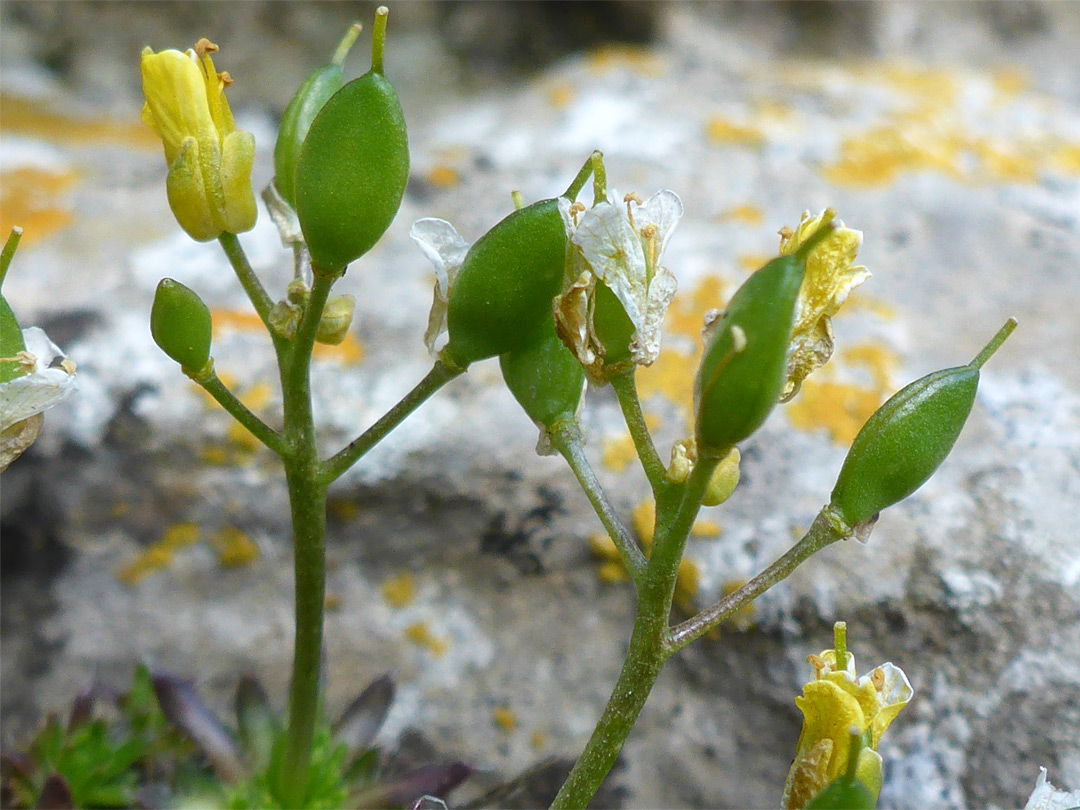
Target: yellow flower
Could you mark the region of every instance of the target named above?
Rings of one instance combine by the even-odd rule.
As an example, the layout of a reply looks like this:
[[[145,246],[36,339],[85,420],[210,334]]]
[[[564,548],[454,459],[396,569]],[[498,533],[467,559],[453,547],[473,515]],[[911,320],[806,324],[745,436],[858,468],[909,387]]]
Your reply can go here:
[[[195,240],[204,241],[215,239],[223,232],[239,233],[252,229],[256,218],[255,201],[250,178],[255,149],[252,133],[237,131],[224,91],[232,81],[228,74],[217,72],[209,55],[219,47],[202,38],[194,48],[184,52],[169,49],[155,54],[148,46],[141,54],[141,68],[145,100],[141,118],[162,138],[168,168],[167,189],[169,203],[181,227]]]
[[[787,379],[781,397],[782,402],[790,400],[797,394],[804,379],[827,362],[832,355],[834,346],[831,319],[846,300],[849,292],[871,276],[864,266],[852,266],[862,240],[862,232],[844,227],[838,220],[834,231],[815,247],[808,256],[806,271],[797,302]],[[793,255],[811,235],[835,218],[835,209],[828,208],[813,218],[807,210],[795,232],[785,228],[781,233],[780,255]]]
[[[864,746],[859,752],[855,775],[876,798],[881,789],[881,758],[876,750],[882,735],[900,711],[912,698],[913,690],[904,672],[889,662],[881,665],[862,677],[856,677],[854,657],[846,652],[846,667],[837,670],[837,650],[826,650],[818,656],[810,656],[808,660],[816,668],[816,677],[804,686],[803,694],[795,702],[804,715],[804,724],[798,743],[796,756],[787,779],[782,805],[785,810],[797,810],[804,807],[824,788],[847,771],[852,729],[862,735]]]

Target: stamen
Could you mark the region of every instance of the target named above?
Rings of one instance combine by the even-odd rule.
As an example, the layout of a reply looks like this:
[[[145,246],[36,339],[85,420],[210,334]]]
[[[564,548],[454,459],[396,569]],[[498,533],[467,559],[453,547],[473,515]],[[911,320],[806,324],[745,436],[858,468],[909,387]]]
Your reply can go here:
[[[225,88],[231,85],[234,81],[229,73],[227,72],[221,72],[217,74],[218,79],[220,88]]]
[[[816,669],[819,676],[822,670],[826,668],[826,662],[819,656],[815,654],[809,654],[805,661]]]
[[[206,38],[204,37],[199,40],[194,47],[195,51],[201,59],[206,57],[209,53],[213,53],[220,50],[218,46]]]
[[[871,681],[876,691],[881,691],[885,683],[885,674],[881,667],[876,667],[871,674]]]

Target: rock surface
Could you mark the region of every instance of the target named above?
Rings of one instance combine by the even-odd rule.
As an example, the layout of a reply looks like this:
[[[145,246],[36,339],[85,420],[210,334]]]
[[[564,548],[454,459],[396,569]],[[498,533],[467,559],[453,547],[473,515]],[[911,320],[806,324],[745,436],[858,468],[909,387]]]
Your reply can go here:
[[[1019,806],[1043,765],[1062,789],[1080,787],[1080,476],[1080,318],[1080,61],[1069,40],[1080,24],[1077,6],[1022,4],[1031,19],[897,4],[811,24],[801,35],[772,5],[760,15],[671,6],[662,40],[648,50],[603,49],[562,61],[534,77],[455,94],[406,67],[400,89],[410,127],[414,175],[400,215],[384,239],[339,285],[357,298],[357,327],[343,347],[321,353],[313,374],[323,447],[335,449],[389,408],[430,366],[422,342],[433,274],[406,234],[417,217],[443,216],[472,240],[510,209],[511,188],[534,200],[560,191],[593,147],[605,151],[610,181],[622,191],[677,190],[687,210],[665,257],[680,283],[661,360],[640,379],[662,452],[688,433],[686,406],[702,316],[777,247],[776,230],[830,204],[866,238],[859,258],[874,274],[836,321],[838,355],[743,448],[743,484],[725,507],[706,511],[687,555],[699,566],[698,607],[780,555],[826,499],[850,438],[874,406],[902,384],[935,368],[966,362],[1010,314],[1021,326],[986,369],[973,415],[950,460],[917,495],[883,515],[869,543],[832,546],[758,601],[751,625],[689,648],[664,673],[612,779],[625,806],[771,806],[777,803],[801,724],[793,699],[810,673],[804,657],[831,645],[831,623],[844,619],[861,665],[890,660],[906,670],[917,696],[885,737],[883,807]],[[216,245],[195,245],[176,227],[165,201],[161,149],[139,128],[135,52],[93,57],[126,77],[110,95],[94,82],[57,83],[10,42],[4,26],[3,223],[28,229],[4,291],[25,325],[41,324],[79,365],[80,392],[49,413],[41,440],[4,475],[3,704],[5,743],[95,677],[122,685],[136,660],[195,676],[223,708],[239,674],[253,669],[283,698],[291,649],[291,563],[283,478],[269,453],[254,450],[151,343],[147,322],[155,282],[166,273],[197,289],[214,311],[216,363],[248,403],[271,420],[280,402],[270,350]],[[531,454],[537,436],[489,363],[480,364],[425,406],[332,490],[327,650],[329,705],[337,707],[382,670],[396,671],[401,691],[383,734],[415,726],[440,749],[485,769],[474,790],[515,774],[546,756],[575,757],[603,706],[624,652],[634,600],[627,586],[603,584],[585,539],[600,528],[560,461]],[[594,465],[628,520],[646,496],[609,391],[591,391],[585,415]],[[259,187],[270,179],[275,104],[257,89],[275,75],[235,70],[219,37],[237,122],[257,135]],[[292,264],[264,213],[242,244],[274,295],[282,294]],[[434,69],[451,59],[428,37],[422,14],[387,59]],[[139,555],[182,523],[198,525],[198,542],[175,547],[165,570],[152,570]]]

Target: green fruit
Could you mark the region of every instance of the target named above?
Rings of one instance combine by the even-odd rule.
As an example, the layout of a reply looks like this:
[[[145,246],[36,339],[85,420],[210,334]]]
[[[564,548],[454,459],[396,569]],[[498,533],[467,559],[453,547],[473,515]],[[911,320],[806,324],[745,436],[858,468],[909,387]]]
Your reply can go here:
[[[199,372],[206,366],[210,356],[212,328],[210,311],[196,293],[184,285],[172,279],[166,278],[160,281],[155,293],[151,314],[151,334],[159,347],[187,372]]]
[[[982,365],[1015,328],[1015,320],[1010,319],[970,365],[933,372],[904,387],[877,410],[861,429],[850,448],[831,496],[831,503],[849,525],[854,526],[869,520],[879,512],[913,493],[934,473],[951,451],[964,425],[974,403]]]
[[[597,340],[604,348],[604,367],[608,368],[625,363],[632,369],[633,365],[631,346],[636,330],[622,303],[611,289],[603,282],[596,284],[593,324]]]
[[[556,334],[553,319],[549,316],[528,344],[500,356],[500,366],[508,388],[531,419],[539,425],[549,428],[558,422],[574,418],[584,392],[585,380],[584,370],[574,355],[565,347]]]
[[[502,354],[523,346],[546,319],[552,319],[552,299],[561,291],[567,241],[556,198],[538,202],[513,212],[497,224],[472,246],[459,269],[448,303],[447,317],[449,338],[443,354],[450,363],[462,368],[477,360]]]
[[[298,218],[314,264],[333,273],[343,272],[347,265],[367,252],[389,227],[399,209],[409,176],[409,158],[406,124],[395,90],[382,73],[374,70],[350,82],[328,99],[313,121],[301,149],[295,177],[295,199]]]
[[[832,782],[806,805],[806,810],[874,810],[877,803],[876,798],[869,788],[856,779],[845,775],[840,777]]]
[[[785,256],[773,260],[752,275],[736,292],[718,323],[714,324],[695,383],[695,401],[698,453],[706,457],[722,458],[733,445],[747,438],[761,426],[777,402],[786,377],[788,351],[795,304],[805,271],[805,262],[800,256]]]
[[[29,372],[23,364],[15,360],[19,352],[25,351],[26,347],[19,324],[6,299],[0,296],[0,358],[4,358],[0,365],[0,383],[5,383],[25,375]]]
[[[340,65],[331,64],[320,67],[303,83],[291,100],[283,113],[274,150],[275,185],[282,198],[295,208],[295,181],[296,169],[304,141],[317,114],[331,97],[343,86],[343,71]]]

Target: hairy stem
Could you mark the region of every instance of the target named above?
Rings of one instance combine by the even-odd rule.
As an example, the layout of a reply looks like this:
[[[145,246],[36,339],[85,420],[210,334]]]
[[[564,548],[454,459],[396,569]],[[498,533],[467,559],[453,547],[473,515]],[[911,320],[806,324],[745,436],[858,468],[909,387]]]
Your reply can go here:
[[[550,437],[553,445],[566,460],[600,520],[616,547],[635,585],[639,585],[641,576],[645,570],[646,560],[641,550],[622,523],[606,495],[585,455],[581,440],[580,430],[576,422],[564,422],[557,424]]]
[[[669,634],[668,655],[673,654],[716,627],[774,585],[785,579],[803,562],[817,552],[834,542],[851,537],[851,529],[826,506],[818,515],[806,535],[776,561],[744,585],[708,609],[674,627]]]
[[[450,380],[461,374],[462,370],[454,368],[438,360],[426,376],[401,400],[373,425],[324,463],[321,476],[324,483],[328,484],[337,479],[408,416]]]

